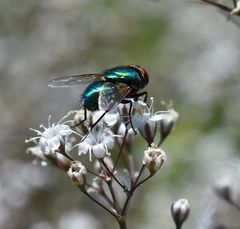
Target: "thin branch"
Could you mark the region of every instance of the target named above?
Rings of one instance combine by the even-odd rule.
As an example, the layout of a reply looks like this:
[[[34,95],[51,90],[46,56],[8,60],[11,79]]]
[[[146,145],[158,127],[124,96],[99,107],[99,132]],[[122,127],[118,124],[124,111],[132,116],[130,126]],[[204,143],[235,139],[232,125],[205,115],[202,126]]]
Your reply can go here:
[[[140,178],[145,168],[145,164],[144,166],[143,164],[139,172],[138,176],[135,181],[133,187],[137,185],[136,184],[138,183],[138,181]]]
[[[119,214],[120,209],[120,205],[118,199],[117,199],[113,188],[112,183],[109,182],[107,183],[111,194],[113,200],[113,204],[115,208],[115,209]]]
[[[124,136],[123,141],[121,145],[121,147],[118,154],[116,161],[114,165],[113,170],[114,171],[118,163],[123,150],[123,149],[126,139],[128,133],[128,129],[126,129]]]
[[[114,205],[110,198],[108,197],[103,188],[99,188],[95,187],[92,185],[86,182],[85,184],[88,188],[92,188],[93,189],[101,196],[107,201],[105,202],[108,202],[113,209],[114,207]]]
[[[117,219],[118,219],[118,216],[115,214],[105,206],[94,198],[88,193],[86,192],[88,191],[84,191],[80,189],[82,192],[94,202],[105,210]]]
[[[231,12],[232,10],[233,9],[229,7],[216,2],[212,0],[199,0],[201,1],[212,5],[217,7],[218,8],[228,12]]]
[[[102,158],[100,161],[99,159],[100,162],[113,178],[122,188],[125,192],[128,191],[127,187],[118,180],[113,173],[108,167]]]
[[[131,180],[131,184],[133,184],[133,180],[135,175],[135,167],[133,158],[133,154],[130,152],[128,152],[128,160],[130,172]]]
[[[134,190],[142,184],[151,178],[154,174],[150,174],[150,175],[141,181],[137,184],[135,185]]]

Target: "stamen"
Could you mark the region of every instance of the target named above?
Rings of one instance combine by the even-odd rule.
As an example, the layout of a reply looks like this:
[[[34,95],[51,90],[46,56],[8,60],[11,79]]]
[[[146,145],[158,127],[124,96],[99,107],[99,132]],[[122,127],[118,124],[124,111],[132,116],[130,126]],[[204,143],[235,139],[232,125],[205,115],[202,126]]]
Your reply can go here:
[[[84,136],[80,134],[73,130],[70,131],[73,133],[74,133],[80,137],[83,138]]]
[[[73,120],[68,120],[64,122],[60,125],[65,125],[67,123],[73,123],[75,121]]]
[[[58,121],[57,125],[59,125],[63,120],[69,116],[70,116],[70,112],[67,114]],[[69,120],[68,119],[68,121],[69,121]],[[64,124],[64,123],[63,122],[63,124]]]
[[[97,141],[97,143],[99,143],[100,137],[102,133],[103,125],[103,123],[101,123],[100,130],[98,134]]]
[[[28,143],[37,139],[38,139],[42,138],[39,136],[37,137],[35,137],[28,139],[25,140],[25,143]]]
[[[90,146],[89,153],[89,159],[91,163],[92,160],[92,148]]]
[[[42,135],[42,132],[38,130],[31,128],[29,128],[30,130],[35,132],[39,135]]]
[[[58,137],[61,143],[65,144],[65,142],[61,135],[58,136]]]
[[[44,130],[48,129],[42,124],[40,125],[39,126],[39,127],[44,129]]]
[[[108,148],[106,144],[107,143],[102,144],[104,145],[105,151],[107,156],[110,156],[111,155],[108,150]]]
[[[151,103],[149,108],[150,112],[150,115],[153,116],[154,106],[154,98],[152,97],[150,97]]]
[[[48,128],[52,127],[50,125],[51,118],[51,115],[49,115],[48,120]]]

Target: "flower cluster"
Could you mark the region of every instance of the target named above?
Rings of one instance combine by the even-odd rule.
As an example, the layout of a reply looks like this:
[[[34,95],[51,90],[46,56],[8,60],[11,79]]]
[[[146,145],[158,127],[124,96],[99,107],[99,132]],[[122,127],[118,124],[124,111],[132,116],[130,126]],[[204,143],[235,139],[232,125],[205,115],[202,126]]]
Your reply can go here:
[[[28,148],[27,152],[41,160],[44,166],[49,162],[65,171],[67,175],[78,188],[88,197],[116,218],[122,229],[125,222],[125,218],[128,205],[131,198],[138,187],[152,177],[162,166],[166,158],[166,154],[160,147],[163,142],[175,127],[179,114],[170,106],[165,106],[165,110],[161,111],[154,111],[154,100],[152,97],[150,105],[140,100],[138,101],[132,100],[132,113],[129,115],[130,104],[121,104],[116,108],[105,114],[101,111],[92,112],[88,111],[86,120],[82,122],[85,116],[86,111],[71,111],[56,124],[51,124],[49,116],[48,127],[41,125],[42,131],[34,129],[29,129],[37,133],[38,136],[26,140],[27,143],[34,142],[36,146]],[[141,137],[146,143],[147,148],[142,154],[142,164],[137,166],[133,150],[135,139]],[[88,155],[90,162],[94,162],[95,165],[90,168],[83,164],[81,159],[84,155]],[[119,162],[120,160],[125,161],[124,170],[127,177],[123,182],[122,175],[120,176],[122,169]],[[126,196],[124,203],[119,203],[119,187]],[[91,195],[92,192],[97,193],[101,200],[96,198]],[[93,124],[102,117],[96,125]]]

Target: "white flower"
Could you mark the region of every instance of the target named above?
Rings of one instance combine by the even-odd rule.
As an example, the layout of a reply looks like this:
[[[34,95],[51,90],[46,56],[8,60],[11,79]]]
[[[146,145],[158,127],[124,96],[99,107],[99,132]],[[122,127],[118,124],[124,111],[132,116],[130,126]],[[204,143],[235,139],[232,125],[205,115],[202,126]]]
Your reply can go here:
[[[99,131],[98,128],[94,128],[82,142],[76,145],[77,147],[78,145],[78,151],[79,155],[85,154],[89,153],[89,157],[91,162],[92,154],[98,159],[103,159],[106,155],[110,155],[109,153],[109,149],[112,149],[114,145],[114,135],[112,131],[107,128],[102,128],[102,126],[101,126]]]
[[[143,164],[146,165],[146,166],[151,174],[153,174],[157,172],[161,167],[163,163],[166,159],[166,155],[164,151],[160,148],[152,144],[153,145],[146,150],[144,152]]]
[[[161,137],[160,141],[159,146],[163,141],[175,127],[178,119],[179,117],[178,113],[172,108],[167,109],[169,110],[163,111],[158,111],[154,113],[154,100],[152,97],[150,98],[151,102],[150,106],[149,106],[145,103],[141,101],[135,101],[134,105],[135,113],[133,117],[132,116],[132,121],[134,128],[138,129],[141,134],[146,141],[147,141],[150,146],[153,141],[157,130],[157,126],[160,125],[160,131]]]
[[[187,199],[179,199],[178,201],[174,202],[171,206],[171,211],[173,220],[174,220],[177,227],[177,228],[181,228],[181,227],[183,223],[187,218],[189,214],[190,210],[190,206]]]
[[[156,121],[159,123],[160,129],[160,140],[158,144],[158,146],[161,144],[172,131],[173,130],[175,129],[177,122],[179,118],[179,114],[172,108],[169,109],[169,110],[164,113],[160,112],[156,112],[155,114],[150,120]]]
[[[24,141],[27,143],[31,141],[35,141],[39,138],[38,145],[39,146],[41,151],[45,154],[50,154],[60,149],[61,144],[64,148],[66,154],[71,148],[70,136],[73,132],[67,124],[66,126],[67,121],[61,124],[61,121],[67,117],[69,115],[66,115],[56,124],[53,123],[51,126],[50,121],[51,116],[49,116],[48,127],[46,128],[45,126],[41,125],[40,124],[40,128],[44,128],[42,132],[38,130],[30,128],[32,131],[36,132],[39,136],[31,138],[31,139]]]
[[[161,111],[155,112],[153,116],[149,119],[152,121],[159,121],[163,120],[165,124],[166,125],[170,125],[168,124],[173,123],[175,128],[175,126],[177,121],[179,117],[179,114],[172,108],[168,109],[170,110],[165,111]]]
[[[79,187],[84,185],[86,180],[87,173],[87,169],[81,164],[82,163],[78,161],[74,161],[70,163],[72,164],[71,165],[67,173],[68,176],[76,186],[80,186]]]
[[[133,112],[134,114],[132,118],[132,122],[133,126],[135,129],[139,129],[148,121],[151,116],[151,108],[144,102],[140,100],[136,101],[133,101]]]

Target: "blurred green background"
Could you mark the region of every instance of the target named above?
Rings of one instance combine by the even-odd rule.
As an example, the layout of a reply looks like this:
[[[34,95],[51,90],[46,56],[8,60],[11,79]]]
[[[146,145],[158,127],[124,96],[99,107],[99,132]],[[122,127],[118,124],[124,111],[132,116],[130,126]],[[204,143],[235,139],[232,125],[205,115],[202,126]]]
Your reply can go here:
[[[196,4],[175,4],[170,1],[156,2],[148,0],[47,0],[38,1],[26,0],[0,0],[0,117],[0,228],[7,229],[56,229],[70,228],[107,229],[118,228],[113,219],[87,199],[73,186],[62,172],[50,166],[42,167],[31,163],[33,158],[25,154],[27,146],[23,141],[33,135],[27,128],[37,128],[40,123],[46,124],[49,113],[57,121],[70,110],[78,108],[80,89],[53,89],[46,87],[49,80],[60,76],[100,72],[104,69],[123,64],[138,64],[146,68],[150,76],[150,82],[147,88],[149,95],[155,98],[156,103],[161,100],[173,100],[175,109],[181,114],[177,128],[164,143],[163,147],[167,154],[168,159],[159,173],[139,191],[136,197],[142,201],[131,202],[128,223],[131,229],[150,228],[174,228],[170,213],[170,204],[180,197],[188,198],[191,205],[191,215],[184,228],[213,228],[211,219],[221,219],[221,213],[227,218],[223,220],[233,225],[239,225],[237,213],[218,201],[212,190],[215,183],[228,182],[234,186],[236,200],[240,190],[235,181],[239,179],[240,105],[239,101],[240,91],[240,29],[213,8]],[[141,152],[136,152],[137,156],[141,159]]]

